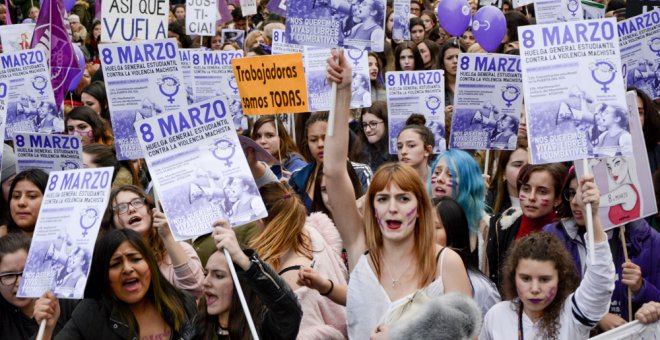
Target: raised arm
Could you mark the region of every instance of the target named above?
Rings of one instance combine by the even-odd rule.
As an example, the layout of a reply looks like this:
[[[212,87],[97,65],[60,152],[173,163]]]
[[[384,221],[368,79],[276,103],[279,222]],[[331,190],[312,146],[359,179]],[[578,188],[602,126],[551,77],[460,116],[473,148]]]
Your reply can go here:
[[[324,176],[326,177],[328,198],[331,204],[334,220],[348,254],[349,268],[353,269],[362,253],[366,251],[366,246],[363,221],[355,203],[356,199],[346,167],[346,161],[348,153],[348,123],[350,112],[352,73],[351,67],[345,58],[342,50],[333,49],[332,55],[328,60],[328,64],[326,76],[329,82],[337,84],[337,90],[334,121],[327,123],[334,125],[334,136],[327,135],[325,140],[324,161]]]

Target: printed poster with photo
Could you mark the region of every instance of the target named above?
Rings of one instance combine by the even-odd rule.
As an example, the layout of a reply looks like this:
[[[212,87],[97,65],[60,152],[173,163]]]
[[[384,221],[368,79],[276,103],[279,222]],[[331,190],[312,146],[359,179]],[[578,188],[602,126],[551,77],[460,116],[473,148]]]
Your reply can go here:
[[[394,13],[392,35],[392,39],[397,40],[410,40],[410,0],[394,0],[393,5]]]
[[[197,50],[191,52],[192,62],[192,71],[194,82],[195,103],[214,98],[222,98],[225,102],[229,103],[229,108],[234,121],[234,126],[242,131],[248,128],[247,119],[243,113],[241,99],[232,66],[232,59],[243,57],[243,51],[209,51]]]
[[[16,168],[17,173],[30,169],[40,169],[47,173],[54,171],[70,170],[83,168],[82,152],[82,145],[80,136],[31,133],[25,133],[19,132],[14,135],[14,151],[17,159]]]
[[[626,108],[625,91],[622,76],[616,20],[611,18],[596,20],[519,27],[524,98],[526,107],[529,150],[532,164],[560,162],[586,158],[599,158],[618,155],[627,156],[632,155],[633,146],[628,123],[629,115]]]
[[[537,24],[543,24],[559,22],[567,22],[583,20],[584,14],[581,1],[579,0],[534,0],[534,11]]]
[[[235,42],[242,50],[244,47],[245,35],[245,31],[243,30],[229,29],[222,29],[221,34],[221,44],[223,44],[230,41]]]
[[[33,236],[23,275],[16,296],[37,298],[50,289],[58,298],[75,299],[82,299],[90,270],[93,252],[102,219],[108,203],[112,183],[113,167],[55,171],[50,173]]]
[[[397,138],[399,133],[405,125],[406,120],[413,114],[422,114],[426,120],[426,126],[434,133],[435,143],[432,153],[440,153],[446,150],[444,103],[444,70],[432,70],[430,71],[399,71],[386,73],[387,93],[389,144],[389,150],[391,154],[397,154]]]
[[[266,209],[250,170],[232,121],[228,103],[218,97],[193,104],[186,110],[175,111],[135,123],[135,129],[140,132],[140,143],[155,184],[155,188],[175,239],[185,240],[212,232],[212,223],[221,218],[227,218],[234,227],[268,216]]]
[[[194,79],[192,69],[192,62],[191,51],[194,51],[196,49],[179,49],[179,53],[184,85],[185,83],[187,104],[189,105],[194,103],[195,94],[194,91],[195,88],[194,83]]]
[[[143,157],[138,141],[136,132],[133,127],[134,122],[167,112],[181,109],[187,106],[185,86],[177,44],[175,39],[169,39],[112,44],[100,44],[99,48],[110,110],[118,160],[138,159]]]
[[[11,53],[29,49],[36,24],[34,23],[26,23],[24,24],[18,24],[4,25],[0,26],[0,41],[2,41],[2,53]]]
[[[621,58],[623,65],[623,74],[627,85],[636,87],[647,93],[652,99],[656,99],[660,98],[660,8],[622,21],[618,23],[618,29],[621,51]]]
[[[480,149],[515,150],[517,141],[518,127],[522,109],[522,77],[520,67],[520,57],[512,55],[463,53],[459,57],[459,64],[456,83],[456,90],[449,148],[464,149]]]
[[[384,50],[386,0],[365,0],[354,4],[349,0],[287,0],[286,30],[289,42],[302,45],[309,45],[330,48],[340,46],[362,50],[372,50],[380,53]]]
[[[7,109],[5,139],[11,140],[15,132],[28,132],[59,133],[65,130],[62,112],[55,105],[55,100],[50,78],[51,76],[45,53],[37,48],[9,54],[0,54],[0,61],[3,66],[0,70],[0,76],[1,92],[6,90],[8,94],[6,101]]]
[[[594,176],[601,193],[601,198],[599,204],[599,214],[603,228],[607,230],[657,213],[657,208],[652,177],[636,101],[636,94],[633,90],[627,93],[628,109],[631,117],[630,123],[633,142],[635,146],[633,156],[620,156],[589,160],[590,171]],[[578,179],[585,174],[582,162],[575,162]]]

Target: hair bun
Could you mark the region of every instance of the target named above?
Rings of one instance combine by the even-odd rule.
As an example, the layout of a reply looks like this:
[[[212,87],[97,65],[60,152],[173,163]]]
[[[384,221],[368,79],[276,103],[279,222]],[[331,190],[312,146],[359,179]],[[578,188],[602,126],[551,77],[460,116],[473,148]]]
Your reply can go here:
[[[407,119],[405,123],[407,125],[419,125],[423,126],[426,124],[426,120],[425,116],[422,115],[417,113],[412,113]]]

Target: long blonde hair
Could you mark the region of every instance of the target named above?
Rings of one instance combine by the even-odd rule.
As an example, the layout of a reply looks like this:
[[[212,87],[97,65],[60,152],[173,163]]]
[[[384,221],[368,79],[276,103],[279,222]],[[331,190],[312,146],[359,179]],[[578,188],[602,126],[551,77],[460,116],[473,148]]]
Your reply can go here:
[[[376,194],[393,184],[397,185],[401,190],[412,193],[418,201],[417,213],[418,217],[415,223],[414,235],[414,255],[418,276],[418,288],[424,287],[431,283],[437,275],[437,264],[435,260],[435,241],[433,218],[434,213],[430,199],[418,174],[412,167],[402,163],[389,163],[380,167],[374,176],[368,191],[368,198],[365,202],[364,212],[366,244],[370,251],[369,255],[374,265],[377,277],[380,278],[382,273],[381,266],[382,262],[381,253],[383,246],[383,237],[374,212],[373,204]]]
[[[262,220],[266,225],[263,231],[250,241],[249,245],[259,254],[264,261],[277,270],[280,270],[280,258],[291,250],[308,257],[312,258],[311,242],[303,230],[306,219],[306,209],[300,199],[291,188],[279,182],[272,182],[260,188],[260,193],[268,212],[268,216]]]

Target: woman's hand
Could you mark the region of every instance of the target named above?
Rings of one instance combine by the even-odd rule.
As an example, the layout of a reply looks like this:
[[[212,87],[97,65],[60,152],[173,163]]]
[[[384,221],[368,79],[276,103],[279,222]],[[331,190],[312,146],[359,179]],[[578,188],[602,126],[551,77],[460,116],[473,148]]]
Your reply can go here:
[[[327,59],[326,77],[329,82],[337,83],[337,90],[346,89],[350,89],[352,82],[352,70],[350,65],[345,58],[343,49],[332,49],[331,52],[332,56]]]
[[[624,319],[619,316],[614,314],[608,313],[597,323],[598,327],[605,332],[621,326],[627,323]]]
[[[152,219],[153,219],[152,225],[157,231],[161,239],[166,240],[172,236],[172,234],[166,217],[164,213],[159,211],[155,207],[152,211],[153,215]]]
[[[600,192],[598,187],[595,182],[593,175],[589,174],[584,176],[580,179],[579,188],[576,193],[578,205],[583,207],[590,203],[592,206],[592,215],[596,216],[598,215],[598,211],[600,199]]]
[[[660,303],[653,301],[645,304],[639,309],[634,317],[642,323],[647,324],[655,322],[660,319]]]
[[[217,249],[221,252],[223,252],[225,248],[231,257],[233,262],[240,266],[244,271],[248,270],[251,264],[249,259],[242,250],[239,244],[234,231],[226,219],[221,219],[214,222],[213,225],[214,229],[213,230],[212,236],[215,240]]]
[[[305,286],[318,291],[321,293],[324,293],[329,291],[332,285],[329,280],[325,277],[321,276],[317,271],[310,267],[302,267],[299,272],[297,283],[300,286]]]
[[[60,316],[60,308],[59,301],[51,291],[47,291],[36,301],[34,307],[33,316],[37,323],[41,324],[42,320],[47,320],[46,325],[47,329],[51,329],[55,327],[56,323]]]
[[[627,261],[622,264],[622,275],[621,282],[626,285],[630,287],[631,291],[636,294],[641,290],[643,283],[641,268],[637,265],[629,261]]]

